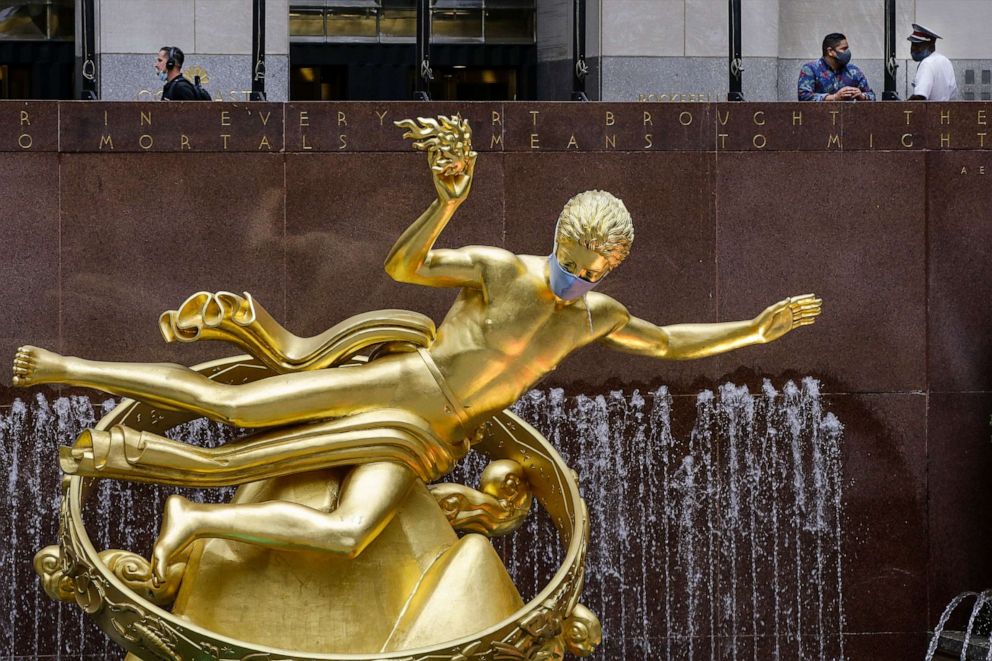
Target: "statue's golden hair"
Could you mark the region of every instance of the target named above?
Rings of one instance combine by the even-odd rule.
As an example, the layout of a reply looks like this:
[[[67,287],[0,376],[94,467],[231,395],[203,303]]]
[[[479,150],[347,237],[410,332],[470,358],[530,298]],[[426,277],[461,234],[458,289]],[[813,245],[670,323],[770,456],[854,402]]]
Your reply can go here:
[[[607,258],[611,268],[616,267],[629,253],[634,236],[631,216],[622,201],[608,192],[596,190],[591,190],[576,195],[566,203],[559,217],[556,232],[556,242],[572,241]]]

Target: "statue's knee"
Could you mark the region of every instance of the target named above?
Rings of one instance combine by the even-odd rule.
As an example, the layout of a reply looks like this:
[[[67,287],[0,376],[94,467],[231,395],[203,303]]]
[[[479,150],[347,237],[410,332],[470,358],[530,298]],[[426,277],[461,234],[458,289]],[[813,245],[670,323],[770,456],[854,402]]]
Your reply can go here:
[[[248,428],[260,426],[257,416],[253,415],[251,407],[234,392],[219,392],[213,407],[220,419],[228,424]]]
[[[375,538],[377,530],[364,525],[358,520],[341,519],[332,515],[323,532],[325,541],[323,545],[329,550],[351,559],[358,557],[371,542]]]

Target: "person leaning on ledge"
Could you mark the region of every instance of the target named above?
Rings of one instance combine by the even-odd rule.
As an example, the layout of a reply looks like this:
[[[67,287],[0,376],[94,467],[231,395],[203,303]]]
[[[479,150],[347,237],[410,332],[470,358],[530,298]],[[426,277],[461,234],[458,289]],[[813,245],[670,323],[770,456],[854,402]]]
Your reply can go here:
[[[850,62],[851,52],[845,35],[836,32],[826,35],[822,43],[822,58],[806,63],[801,67],[798,83],[798,101],[874,101],[876,97],[862,71]]]
[[[948,58],[936,52],[936,40],[941,38],[931,31],[917,24],[912,24],[913,32],[907,39],[911,42],[911,58],[919,63],[916,75],[912,84],[914,91],[909,100],[949,101],[957,99],[957,87],[953,66]]]
[[[197,96],[193,84],[182,75],[181,71],[184,60],[184,52],[176,46],[167,46],[161,48],[158,52],[154,67],[160,80],[165,81],[162,93],[162,100],[196,100]]]

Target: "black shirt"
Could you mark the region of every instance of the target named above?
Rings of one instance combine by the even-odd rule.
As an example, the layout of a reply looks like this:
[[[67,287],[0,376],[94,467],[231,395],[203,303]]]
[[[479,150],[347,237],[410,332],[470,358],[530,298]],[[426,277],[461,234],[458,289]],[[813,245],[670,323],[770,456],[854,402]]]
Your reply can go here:
[[[192,83],[180,74],[163,86],[162,100],[171,100],[175,101],[182,100],[197,100],[196,92]]]

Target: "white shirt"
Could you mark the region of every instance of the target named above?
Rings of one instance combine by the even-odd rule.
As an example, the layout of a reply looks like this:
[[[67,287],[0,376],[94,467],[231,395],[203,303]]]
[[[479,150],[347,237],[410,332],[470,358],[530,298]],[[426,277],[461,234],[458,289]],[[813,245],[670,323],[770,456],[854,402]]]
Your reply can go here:
[[[912,94],[922,96],[931,101],[948,101],[957,99],[957,87],[953,67],[949,59],[941,54],[934,52],[920,62],[917,71],[913,84],[914,88]]]

